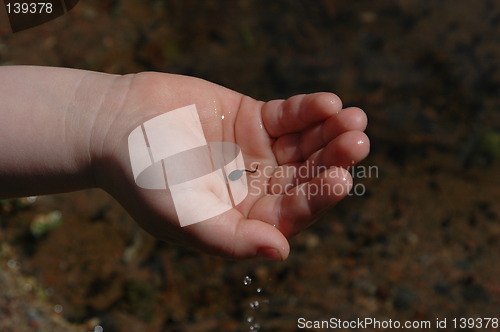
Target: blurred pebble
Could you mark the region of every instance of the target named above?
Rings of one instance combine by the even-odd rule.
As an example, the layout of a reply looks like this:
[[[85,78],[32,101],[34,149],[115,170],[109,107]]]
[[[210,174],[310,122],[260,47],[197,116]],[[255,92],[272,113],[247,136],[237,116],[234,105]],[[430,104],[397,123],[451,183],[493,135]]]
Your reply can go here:
[[[320,240],[318,236],[317,235],[313,233],[308,233],[305,240],[305,244],[308,250],[311,250],[315,248],[320,244]]]
[[[63,306],[59,304],[55,304],[57,305],[54,305],[54,312],[60,314],[63,310]]]
[[[362,23],[367,24],[375,22],[378,18],[377,14],[373,12],[365,11],[366,12],[361,12],[359,15],[359,19]]]
[[[399,287],[401,288],[397,288],[393,297],[393,305],[396,310],[406,310],[411,308],[416,301],[417,297],[414,291],[411,289],[407,287]]]
[[[10,259],[7,263],[7,265],[10,269],[17,270],[20,268],[21,264],[17,261],[13,259]]]

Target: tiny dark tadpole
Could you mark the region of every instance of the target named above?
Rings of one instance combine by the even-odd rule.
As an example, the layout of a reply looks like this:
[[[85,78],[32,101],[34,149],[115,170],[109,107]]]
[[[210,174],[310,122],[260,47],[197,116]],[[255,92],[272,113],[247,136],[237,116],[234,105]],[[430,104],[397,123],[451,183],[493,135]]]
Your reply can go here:
[[[254,173],[258,170],[258,164],[257,167],[253,170],[249,170],[245,169],[241,170],[238,169],[231,172],[228,176],[229,180],[234,181],[240,179],[243,174],[243,172]]]

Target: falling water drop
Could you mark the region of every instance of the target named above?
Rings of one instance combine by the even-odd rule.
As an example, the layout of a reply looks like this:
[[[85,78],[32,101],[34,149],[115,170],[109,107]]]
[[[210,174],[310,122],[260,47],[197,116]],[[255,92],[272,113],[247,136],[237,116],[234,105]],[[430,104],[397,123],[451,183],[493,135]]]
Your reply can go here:
[[[244,281],[243,279],[243,284],[246,286],[250,285],[252,282],[252,278],[249,276],[245,276]]]
[[[255,300],[255,301],[250,302],[250,307],[253,309],[258,309],[260,305],[259,301]]]
[[[260,330],[260,325],[256,323],[257,324],[255,324],[251,326],[250,327],[250,331],[256,331]]]
[[[262,319],[263,315],[265,315],[270,302],[266,295],[269,291],[266,286],[261,285],[262,277],[257,273],[256,275],[257,279],[251,277],[252,274],[245,276],[243,280],[243,284],[249,288],[253,293],[246,303],[247,306],[245,310],[245,328],[247,328],[249,332],[256,332],[261,331],[262,327],[260,324]],[[248,285],[252,284],[252,286]]]

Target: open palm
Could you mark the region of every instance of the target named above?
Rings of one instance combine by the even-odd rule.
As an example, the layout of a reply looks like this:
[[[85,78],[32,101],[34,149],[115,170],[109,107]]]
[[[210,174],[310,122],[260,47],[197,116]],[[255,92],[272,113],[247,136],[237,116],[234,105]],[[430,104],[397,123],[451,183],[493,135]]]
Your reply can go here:
[[[243,258],[259,256],[280,260],[285,259],[289,253],[288,238],[310,225],[319,215],[348,194],[352,180],[345,168],[358,162],[368,155],[369,141],[363,131],[366,126],[366,117],[363,111],[357,108],[342,109],[341,99],[330,93],[320,93],[294,96],[286,100],[274,100],[266,103],[258,101],[209,82],[189,77],[155,73],[146,73],[127,78],[130,89],[113,116],[117,119],[110,128],[102,155],[106,165],[99,175],[101,186],[115,197],[144,229],[156,237],[172,242],[197,248],[206,252],[233,258]],[[170,195],[167,190],[148,190],[136,186],[131,170],[126,139],[131,130],[146,120],[163,113],[191,104],[196,104],[206,140],[210,142],[233,142],[241,148],[247,169],[258,167],[258,171],[248,175],[249,193],[242,203],[220,215],[186,227],[180,227]]]

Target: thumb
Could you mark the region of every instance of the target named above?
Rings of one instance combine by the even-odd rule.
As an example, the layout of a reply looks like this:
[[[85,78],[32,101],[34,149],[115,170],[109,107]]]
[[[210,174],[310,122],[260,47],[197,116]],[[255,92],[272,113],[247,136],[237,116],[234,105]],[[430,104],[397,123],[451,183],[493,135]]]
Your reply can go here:
[[[252,219],[246,219],[240,215],[239,218],[232,218],[227,214],[238,213],[232,210],[225,213],[223,218],[214,218],[188,227],[197,234],[192,234],[201,242],[200,245],[203,249],[228,258],[239,259],[257,257],[261,257],[272,260],[283,261],[289,256],[290,248],[288,241],[282,233],[274,226],[260,220]]]

